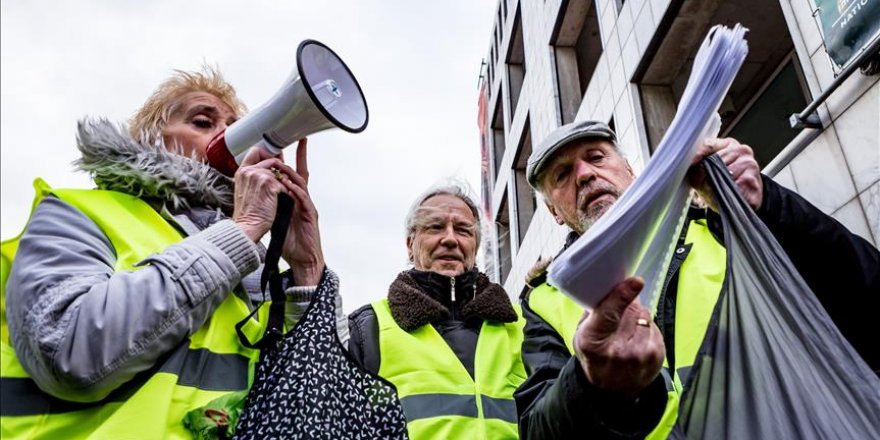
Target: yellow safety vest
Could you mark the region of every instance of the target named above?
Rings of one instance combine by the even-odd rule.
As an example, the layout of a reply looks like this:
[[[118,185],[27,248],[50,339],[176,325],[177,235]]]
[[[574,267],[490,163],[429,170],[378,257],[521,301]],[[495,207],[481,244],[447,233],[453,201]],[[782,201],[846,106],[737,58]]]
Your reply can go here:
[[[472,377],[443,338],[432,325],[427,324],[411,332],[404,331],[393,319],[386,299],[372,303],[379,326],[380,376],[396,386],[407,420],[408,433],[411,439],[518,439],[517,414],[513,394],[526,377],[521,355],[523,321],[519,308],[515,307],[519,319],[512,323],[484,322],[479,333]]]
[[[113,392],[99,403],[79,403],[60,400],[41,391],[19,362],[9,340],[5,311],[5,287],[20,236],[2,243],[2,254],[0,303],[3,307],[0,370],[2,405],[0,412],[0,436],[4,439],[144,439],[193,438],[181,421],[187,412],[229,393],[249,389],[259,352],[241,345],[233,326],[250,313],[246,303],[234,294],[228,295],[204,325],[146,374],[142,374]],[[96,223],[109,239],[117,254],[116,271],[139,270],[134,265],[149,255],[163,251],[166,247],[181,240],[181,234],[146,203],[136,197],[118,192],[97,190],[52,189],[40,178],[33,183],[37,193],[33,207],[46,195],[52,195],[73,206]],[[250,334],[259,334],[266,319],[253,319],[245,326]]]
[[[722,286],[726,269],[726,249],[715,240],[708,228],[705,219],[690,221],[684,243],[693,243],[690,252],[679,270],[675,318],[675,349],[676,371],[670,374],[666,358],[661,373],[666,382],[668,395],[666,408],[660,422],[646,438],[653,439],[666,439],[676,422],[680,398],[684,383],[701,345]],[[570,353],[574,354],[573,339],[583,311],[574,301],[545,282],[529,294],[528,306],[554,329],[563,338]]]

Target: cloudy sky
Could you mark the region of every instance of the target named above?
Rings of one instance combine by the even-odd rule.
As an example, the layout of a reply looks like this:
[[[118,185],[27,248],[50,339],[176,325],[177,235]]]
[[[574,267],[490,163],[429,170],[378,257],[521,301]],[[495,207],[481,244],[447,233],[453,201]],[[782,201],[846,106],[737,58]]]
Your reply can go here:
[[[310,137],[310,190],[319,210],[325,256],[329,266],[339,274],[347,312],[384,295],[392,278],[407,266],[402,221],[412,200],[431,184],[452,177],[468,181],[476,194],[479,189],[479,137],[476,122],[480,62],[488,51],[496,0],[447,0],[440,2],[394,0],[328,1],[121,1],[117,0],[65,2],[41,0],[4,0],[0,5],[0,81],[2,85],[0,140],[2,236],[8,239],[24,227],[33,195],[31,183],[38,175],[57,187],[91,187],[87,175],[71,171],[70,162],[77,158],[74,135],[77,120],[85,116],[101,116],[124,122],[173,69],[197,70],[204,62],[218,65],[246,103],[254,109],[271,96],[294,68],[295,49],[302,39],[317,39],[335,50],[352,69],[365,92],[370,112],[369,127],[358,136],[333,129]]]

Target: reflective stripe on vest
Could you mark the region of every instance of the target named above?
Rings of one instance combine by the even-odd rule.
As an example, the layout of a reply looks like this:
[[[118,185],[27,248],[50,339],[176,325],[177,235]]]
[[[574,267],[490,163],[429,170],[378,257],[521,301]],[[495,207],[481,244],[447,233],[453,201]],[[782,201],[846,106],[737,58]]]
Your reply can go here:
[[[402,330],[393,319],[386,299],[372,303],[379,326],[380,367],[378,375],[395,384],[407,418],[410,438],[414,440],[434,438],[514,439],[518,437],[516,409],[513,398],[514,391],[525,379],[525,371],[522,363],[521,354],[523,319],[508,324],[488,322],[482,324],[476,348],[473,379],[440,334],[429,324],[410,332]]]
[[[247,316],[249,310],[244,301],[230,293],[204,325],[151,369],[140,374],[98,403],[78,403],[59,400],[40,391],[18,361],[8,339],[4,312],[0,370],[0,435],[3,439],[22,438],[192,438],[181,422],[186,413],[230,392],[247,389],[259,352],[240,346],[233,325]],[[51,194],[74,207],[94,221],[111,242],[117,255],[116,271],[137,270],[136,263],[182,239],[180,233],[147,204],[137,198],[117,192],[94,190],[53,190],[39,178],[34,184],[37,191],[34,206],[45,196]],[[0,297],[5,305],[5,285],[18,242],[17,238],[2,243],[2,289]],[[253,332],[262,328],[257,320],[248,324]],[[259,322],[266,322],[263,312]]]
[[[660,422],[647,438],[654,439],[665,439],[676,422],[679,404],[679,397],[703,339],[722,286],[726,267],[726,250],[714,238],[703,220],[689,222],[685,242],[694,244],[680,269],[676,303],[675,346],[676,372],[670,373],[665,358],[661,374],[665,381],[668,393],[666,408]],[[574,353],[572,340],[584,310],[567,296],[545,283],[530,291],[527,305],[563,338],[570,353]]]

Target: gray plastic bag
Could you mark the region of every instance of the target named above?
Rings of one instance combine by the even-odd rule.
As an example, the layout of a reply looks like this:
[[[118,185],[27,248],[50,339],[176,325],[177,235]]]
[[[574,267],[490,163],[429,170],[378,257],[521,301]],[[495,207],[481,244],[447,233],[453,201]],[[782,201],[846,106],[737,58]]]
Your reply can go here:
[[[704,161],[723,220],[728,262],[725,284],[682,398],[677,424],[670,438],[717,439],[880,439],[880,380],[844,338],[768,229],[741,197],[720,157],[714,156]]]

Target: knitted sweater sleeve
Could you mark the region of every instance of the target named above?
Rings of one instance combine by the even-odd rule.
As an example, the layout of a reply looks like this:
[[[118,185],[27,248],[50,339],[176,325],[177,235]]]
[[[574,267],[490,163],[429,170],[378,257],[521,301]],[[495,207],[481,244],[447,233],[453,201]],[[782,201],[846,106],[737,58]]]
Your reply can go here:
[[[223,220],[143,260],[135,271],[115,271],[116,252],[108,239],[93,221],[63,201],[48,196],[36,209],[21,239],[6,288],[7,313],[10,338],[20,362],[43,391],[61,399],[84,402],[100,400],[139,373],[152,367],[156,361],[198,329],[245,275],[255,270],[261,262],[255,246],[231,220]]]

